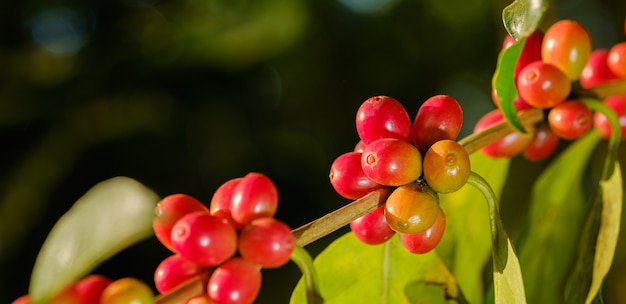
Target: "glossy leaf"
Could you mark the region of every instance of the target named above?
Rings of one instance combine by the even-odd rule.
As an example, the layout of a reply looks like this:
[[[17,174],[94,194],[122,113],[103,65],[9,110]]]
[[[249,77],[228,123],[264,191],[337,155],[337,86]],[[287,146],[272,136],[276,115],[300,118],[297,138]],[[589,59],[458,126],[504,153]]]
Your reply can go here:
[[[553,161],[542,173],[535,182],[531,193],[529,211],[518,245],[519,259],[524,276],[527,298],[530,303],[558,303],[563,301],[563,286],[574,261],[574,255],[582,227],[585,204],[585,195],[583,189],[583,180],[589,159],[600,138],[594,133],[574,142]]]
[[[491,235],[492,243],[493,277],[494,287],[494,299],[496,304],[513,303],[526,303],[524,287],[520,265],[510,240],[505,230],[499,214],[498,201],[495,193],[486,180],[476,173],[472,171],[467,183],[473,186],[481,192],[486,200],[489,207]]]
[[[29,292],[35,304],[45,302],[66,286],[91,271],[95,266],[127,247],[151,235],[152,227],[153,210],[159,198],[154,192],[140,183],[132,179],[124,177],[116,177],[97,184],[78,200],[67,213],[62,216],[51,230],[38,255],[32,274]]]
[[[489,218],[489,210],[481,193],[472,187],[466,185],[457,192],[440,196],[440,205],[446,214],[447,224],[446,231],[443,238],[437,248],[438,253],[455,277],[466,299],[471,303],[483,303],[484,293],[483,272],[491,256],[491,244]],[[475,153],[470,156],[472,169],[488,181],[496,193],[500,194],[504,186],[510,163],[510,158],[491,158],[481,153]]]
[[[408,253],[402,246],[397,235],[385,244],[373,246],[362,243],[350,232],[339,238],[330,245],[316,258],[314,263],[319,277],[321,295],[326,303],[361,303],[365,302],[376,303],[418,303],[425,300],[434,301],[435,296],[432,289],[424,286],[439,286],[434,290],[440,294],[434,303],[445,303],[444,292],[451,298],[457,297],[459,293],[458,287],[454,278],[434,251],[421,255]],[[304,283],[301,279],[292,295],[291,303],[306,303]]]
[[[511,125],[519,132],[526,133],[526,132],[517,114],[517,110],[514,105],[514,99],[517,97],[518,93],[515,82],[515,77],[514,75],[517,63],[526,41],[526,37],[523,37],[508,48],[501,51],[498,58],[497,65],[492,81],[492,86],[496,89],[497,99],[499,100],[500,108],[504,116]]]
[[[549,4],[549,0],[516,0],[504,9],[503,8],[502,16],[504,25],[508,32],[517,40],[523,37],[529,36],[538,26]]]

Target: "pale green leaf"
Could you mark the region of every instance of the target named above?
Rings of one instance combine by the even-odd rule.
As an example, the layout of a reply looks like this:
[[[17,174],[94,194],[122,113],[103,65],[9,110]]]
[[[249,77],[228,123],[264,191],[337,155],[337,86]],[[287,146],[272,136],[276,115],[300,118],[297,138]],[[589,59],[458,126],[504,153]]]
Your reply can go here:
[[[503,23],[508,32],[517,40],[521,37],[529,36],[538,26],[549,4],[549,0],[516,0],[505,8],[502,13]]]
[[[78,200],[67,213],[62,216],[51,230],[41,249],[35,263],[31,279],[29,292],[34,303],[40,303],[45,302],[69,284],[85,275],[97,265],[127,247],[139,241],[148,237],[152,234],[152,219],[154,214],[153,210],[159,199],[154,192],[140,183],[132,179],[124,177],[116,177],[97,184]]]
[[[492,81],[492,86],[496,91],[497,98],[499,102],[501,111],[506,120],[519,132],[526,133],[526,131],[519,118],[517,113],[517,109],[514,106],[514,101],[518,94],[517,88],[515,82],[515,70],[520,56],[526,41],[526,37],[523,37],[508,48],[502,51],[501,52],[498,57],[496,69]]]
[[[612,174],[608,180],[600,182],[600,189],[602,197],[602,204],[601,221],[595,250],[594,267],[590,289],[585,303],[591,303],[600,289],[603,281],[612,264],[618,239],[620,229],[623,199],[623,193],[622,178],[619,163],[615,161],[615,166]]]
[[[440,296],[435,303],[445,303],[443,295],[444,290],[449,297],[457,297],[459,293],[458,287],[454,278],[434,251],[421,255],[408,253],[402,246],[397,236],[384,244],[374,246],[363,244],[350,232],[336,240],[317,256],[314,262],[320,282],[320,291],[325,303],[331,304],[370,303],[419,303],[425,300],[431,301],[435,298],[431,289],[424,286],[438,286]],[[304,282],[301,280],[292,294],[291,303],[305,303],[306,299]]]
[[[491,245],[489,215],[489,210],[481,193],[472,187],[466,186],[454,193],[440,195],[440,205],[446,215],[446,231],[443,238],[437,248],[438,253],[455,277],[466,299],[471,303],[483,303],[485,285],[482,279],[485,267],[491,256]],[[500,194],[504,186],[510,163],[510,158],[490,158],[481,153],[473,153],[471,157],[472,170],[478,173],[490,183],[496,194]]]
[[[588,162],[594,150],[600,139],[596,134],[591,134],[574,142],[553,161],[542,173],[534,183],[530,199],[529,212],[525,222],[523,232],[518,243],[518,250],[520,262],[524,275],[527,298],[530,303],[546,302],[551,303],[558,303],[563,301],[564,284],[573,264],[575,253],[581,230],[585,205],[585,195],[583,189],[583,179]]]

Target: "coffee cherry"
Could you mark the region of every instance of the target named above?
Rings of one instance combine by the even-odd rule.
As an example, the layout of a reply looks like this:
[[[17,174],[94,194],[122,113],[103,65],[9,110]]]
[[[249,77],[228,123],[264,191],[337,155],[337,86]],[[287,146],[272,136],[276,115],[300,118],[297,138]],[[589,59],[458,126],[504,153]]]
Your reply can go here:
[[[396,188],[387,199],[385,206],[385,218],[391,229],[399,233],[410,234],[419,233],[425,231],[432,226],[437,217],[439,206],[438,194],[423,183],[415,182],[413,183]]]
[[[459,133],[462,125],[463,117],[461,106],[454,98],[444,95],[438,95],[430,98],[423,103],[418,110],[413,124],[412,133],[413,143],[417,146],[420,151],[426,151],[431,145],[440,140],[445,139],[455,140]]]
[[[237,234],[235,228],[225,219],[216,217],[203,212],[194,212],[179,219],[172,229],[172,244],[178,254],[186,259],[202,266],[215,266],[225,261],[229,258],[233,256],[237,248]]]
[[[403,246],[408,252],[419,254],[424,254],[434,249],[438,244],[443,236],[446,225],[446,219],[443,210],[439,209],[439,212],[433,225],[425,231],[417,234],[400,234],[400,239]]]
[[[203,273],[206,269],[184,258],[178,254],[174,254],[164,259],[157,267],[155,271],[154,278],[155,286],[160,293],[165,293],[173,289],[182,283],[199,274]]]
[[[281,221],[273,218],[261,218],[251,221],[241,232],[238,246],[239,252],[243,258],[251,262],[264,268],[276,268],[284,265],[289,261],[295,245],[295,239],[289,227]]]
[[[542,123],[536,127],[532,139],[528,145],[523,151],[523,156],[527,159],[531,161],[539,161],[544,159],[552,155],[557,148],[559,143],[559,138],[551,129],[548,124]]]
[[[382,244],[391,238],[396,232],[390,228],[385,218],[384,212],[386,207],[382,205],[376,209],[355,220],[350,223],[350,227],[357,239],[366,244],[373,245]]]
[[[503,157],[512,157],[523,151],[529,143],[533,136],[513,131],[513,132],[498,140],[481,148],[481,152],[486,155],[494,158]],[[477,133],[504,119],[500,110],[496,109],[485,114],[476,124],[474,128],[474,133]],[[526,130],[531,134],[532,134],[531,130]]]
[[[609,50],[605,49],[597,49],[591,53],[580,77],[580,83],[583,88],[590,88],[617,80],[619,80],[619,76],[618,76],[612,72],[608,65]]]
[[[146,283],[134,278],[127,277],[114,281],[103,290],[100,300],[100,304],[154,304],[154,296],[150,287]]]
[[[420,153],[416,147],[409,143],[398,139],[389,138],[385,138],[374,141],[367,146],[361,156],[361,164],[363,171],[367,177],[378,184],[390,186],[397,186],[407,184],[416,180],[422,174],[422,158]]]
[[[364,149],[367,145],[361,140],[359,140],[352,151],[362,153]]]
[[[218,267],[209,279],[207,287],[207,292],[212,303],[229,304],[240,304],[253,303],[259,292],[261,285],[261,274],[258,266],[240,257],[234,257]]]
[[[214,193],[211,200],[209,207],[210,214],[214,216],[226,219],[238,228],[240,228],[232,218],[231,210],[233,197],[233,193],[235,188],[243,178],[234,178],[222,184]]]
[[[567,77],[570,81],[574,81],[578,79],[586,63],[591,52],[591,39],[589,34],[585,28],[575,21],[567,20],[562,20],[551,25],[545,33],[542,45],[542,60],[557,67],[564,72]]]
[[[444,139],[437,142],[429,148],[424,157],[423,168],[424,178],[430,187],[435,191],[441,193],[450,193],[459,190],[466,182],[470,174],[470,162],[469,155],[463,146],[453,140]]]
[[[575,100],[569,100],[552,108],[548,115],[548,122],[551,128],[556,135],[562,138],[572,140],[578,138],[587,133],[592,126],[593,123],[592,112],[586,105],[579,101]]]
[[[273,182],[266,176],[260,173],[251,172],[245,175],[241,181],[237,185],[233,191],[232,196],[231,214],[234,221],[239,225],[244,226],[251,221],[257,218],[268,217],[272,217],[276,213],[278,202],[278,192]]]
[[[162,199],[155,208],[155,217],[153,220],[152,224],[155,235],[164,246],[173,251],[175,251],[171,243],[171,230],[175,223],[183,216],[190,213],[200,211],[207,213],[209,213],[209,209],[198,200],[186,194],[173,194]]]
[[[527,37],[527,38],[515,68],[514,76],[517,77],[522,68],[531,63],[535,61],[541,60],[541,50],[544,33],[539,30],[537,30]],[[515,41],[511,35],[507,35],[503,43],[503,50],[509,48]]]
[[[537,61],[528,65],[522,69],[517,79],[516,83],[519,95],[529,104],[534,107],[543,109],[552,107],[564,101],[569,94],[571,89],[571,82],[563,72],[555,66],[541,61]]]
[[[355,200],[383,186],[373,181],[365,175],[361,166],[361,157],[362,153],[356,152],[348,152],[339,156],[332,164],[329,176],[331,184],[337,193],[343,197],[351,200]]]
[[[614,95],[604,99],[604,103],[609,107],[616,113],[618,117],[618,121],[621,128],[621,139],[626,139],[626,95]],[[598,131],[601,136],[606,139],[610,138],[611,131],[609,123],[604,114],[597,112],[594,115],[594,129]]]
[[[369,144],[374,141],[383,138],[394,138],[409,142],[411,141],[411,122],[406,110],[400,102],[390,97],[384,96],[376,96],[368,99],[358,108],[356,119],[356,127],[360,138],[365,144]]]
[[[201,295],[188,299],[180,304],[213,304],[208,296],[209,295]]]
[[[81,300],[81,303],[99,303],[102,293],[109,284],[113,282],[112,280],[106,277],[101,275],[94,274],[86,277],[82,279],[76,283],[75,288]]]
[[[613,46],[610,50],[608,55],[607,64],[609,68],[614,74],[623,79],[626,79],[626,42],[622,42]]]
[[[23,295],[14,300],[13,301],[11,304],[30,304],[32,303],[30,297],[30,295],[26,294],[27,295]]]

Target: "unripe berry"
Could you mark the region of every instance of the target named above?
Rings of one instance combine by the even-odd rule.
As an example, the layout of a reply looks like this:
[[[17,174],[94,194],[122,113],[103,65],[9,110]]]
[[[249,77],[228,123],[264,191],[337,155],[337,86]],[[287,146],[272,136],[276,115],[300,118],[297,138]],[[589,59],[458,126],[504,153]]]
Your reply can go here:
[[[432,145],[425,154],[423,166],[424,178],[430,187],[437,192],[442,193],[450,193],[459,190],[466,182],[470,174],[470,163],[469,154],[462,145],[452,140],[441,140]]]
[[[154,304],[154,296],[150,287],[146,283],[134,278],[127,277],[114,281],[105,288],[101,295],[100,304],[126,304],[130,303],[137,304]]]
[[[426,184],[415,182],[413,183],[396,188],[387,199],[385,206],[385,218],[390,227],[397,232],[407,234],[413,234],[425,231],[432,226],[436,219],[439,211],[439,202],[437,193],[430,189]]]
[[[567,77],[570,81],[574,81],[578,79],[586,63],[591,52],[591,39],[589,34],[585,28],[575,21],[567,20],[561,20],[550,26],[546,32],[542,44],[542,58],[543,62],[552,64],[564,72]]]

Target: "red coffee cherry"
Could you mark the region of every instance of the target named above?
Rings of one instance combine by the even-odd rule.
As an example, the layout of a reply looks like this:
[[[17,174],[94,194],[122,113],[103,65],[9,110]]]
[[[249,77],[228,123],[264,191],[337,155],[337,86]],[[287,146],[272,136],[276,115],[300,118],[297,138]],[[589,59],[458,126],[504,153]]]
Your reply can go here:
[[[608,65],[609,50],[605,49],[597,49],[591,53],[580,77],[580,83],[583,88],[589,88],[608,83],[614,81],[619,80],[619,76],[618,76],[612,72]]]
[[[174,254],[164,259],[157,267],[155,271],[154,278],[155,286],[160,293],[165,293],[175,288],[184,282],[199,274],[203,273],[207,269],[184,258],[178,254]]]
[[[496,158],[501,157],[511,157],[515,156],[523,151],[529,143],[532,138],[532,135],[524,134],[515,131],[502,138],[482,148],[481,151],[485,155]],[[485,114],[476,124],[474,128],[474,132],[477,133],[503,120],[502,113],[497,108]],[[526,130],[531,134],[533,133],[532,130]]]
[[[400,239],[403,246],[408,252],[419,254],[424,254],[434,249],[438,244],[443,236],[446,225],[446,219],[443,210],[439,209],[439,212],[437,218],[432,226],[423,232],[415,234],[400,234]]]
[[[215,266],[227,260],[235,254],[237,247],[237,233],[235,228],[225,219],[213,216],[203,212],[194,212],[179,219],[172,229],[172,244],[178,254],[186,259],[201,266]]]
[[[544,35],[540,30],[535,30],[532,34],[528,36],[525,43],[517,63],[514,75],[516,78],[523,67],[535,61],[541,60],[541,53],[542,43]],[[515,41],[511,35],[507,35],[503,43],[503,50],[509,48]]]
[[[261,277],[260,268],[256,265],[240,257],[234,257],[218,267],[211,276],[208,282],[207,288],[207,292],[212,303],[237,304],[246,304],[253,303],[257,296],[261,286]]]
[[[331,184],[337,193],[343,197],[352,200],[358,199],[372,191],[382,188],[383,186],[371,180],[363,171],[361,164],[361,157],[362,153],[356,152],[348,152],[339,156],[332,164],[329,176]]]
[[[570,81],[574,81],[578,79],[588,59],[591,52],[591,39],[589,34],[585,28],[575,21],[569,20],[562,20],[551,25],[545,33],[542,45],[542,58],[543,62],[551,64],[562,70]]]
[[[541,61],[537,61],[528,65],[521,70],[516,82],[518,92],[522,99],[532,106],[538,108],[551,108],[564,101],[569,94],[571,89],[571,82],[563,72],[555,66]]]
[[[385,218],[391,229],[397,232],[407,234],[413,234],[425,231],[433,225],[438,215],[439,205],[438,195],[424,183],[413,182],[413,183],[396,188],[387,199],[385,206]]]
[[[241,232],[238,245],[239,252],[243,258],[251,262],[264,268],[277,268],[284,265],[289,261],[295,245],[295,239],[289,226],[278,220],[273,218],[262,218],[254,220],[245,227]]]
[[[553,132],[561,138],[572,140],[578,138],[587,133],[593,124],[592,112],[586,105],[579,101],[575,100],[569,100],[552,108],[548,115],[548,122]]]
[[[429,148],[424,157],[423,168],[424,178],[430,187],[438,193],[450,193],[459,190],[466,182],[470,174],[470,161],[469,154],[462,145],[452,140],[445,139],[437,142]]]
[[[276,213],[278,202],[278,192],[273,182],[266,176],[260,173],[253,172],[246,174],[233,190],[232,197],[231,214],[234,221],[239,225],[244,226],[251,221],[257,218],[268,217],[272,217]]]
[[[416,147],[409,143],[398,139],[390,138],[383,138],[370,143],[364,150],[361,157],[361,166],[366,176],[376,183],[389,186],[397,186],[407,184],[416,180],[422,174],[422,158],[420,153]]]
[[[604,100],[604,103],[609,107],[616,113],[618,117],[618,121],[621,128],[621,139],[626,138],[626,95],[615,95],[609,97]],[[611,131],[609,123],[604,114],[597,112],[594,115],[594,129],[598,131],[601,136],[606,139],[610,138]]]
[[[384,214],[386,206],[382,205],[376,209],[349,223],[351,230],[358,239],[365,244],[374,245],[381,244],[385,242],[395,235],[395,231],[390,228],[387,222]]]
[[[175,251],[171,243],[171,230],[175,223],[183,216],[193,212],[201,211],[209,214],[209,209],[198,200],[186,194],[173,194],[162,199],[155,208],[155,217],[152,224],[155,235],[164,246],[173,251]]]
[[[233,195],[235,188],[243,178],[234,178],[222,184],[214,193],[211,200],[209,207],[210,214],[214,216],[226,219],[238,228],[243,227],[238,225],[233,219],[231,212],[232,205]]]
[[[532,139],[528,145],[523,152],[523,156],[527,159],[531,161],[539,161],[545,159],[554,153],[558,146],[559,142],[559,138],[551,129],[548,124],[542,123],[537,126],[533,135]]]
[[[608,55],[607,64],[609,68],[614,74],[623,79],[626,79],[626,42],[622,42],[613,46],[610,50]]]
[[[462,125],[463,115],[461,107],[455,99],[449,96],[443,95],[438,95],[430,98],[423,103],[418,110],[413,124],[412,133],[413,143],[417,146],[420,151],[426,151],[431,145],[440,140],[446,139],[455,140],[459,133]]]
[[[369,144],[374,141],[383,138],[394,138],[409,142],[411,141],[411,122],[406,110],[400,102],[388,96],[376,96],[368,99],[358,108],[356,119],[356,127],[360,138],[365,144]]]
[[[102,294],[105,288],[113,281],[107,277],[100,275],[96,274],[92,274],[85,277],[76,283],[75,288],[81,300],[81,303],[99,303]]]

